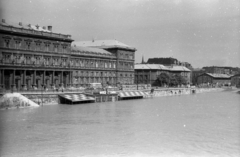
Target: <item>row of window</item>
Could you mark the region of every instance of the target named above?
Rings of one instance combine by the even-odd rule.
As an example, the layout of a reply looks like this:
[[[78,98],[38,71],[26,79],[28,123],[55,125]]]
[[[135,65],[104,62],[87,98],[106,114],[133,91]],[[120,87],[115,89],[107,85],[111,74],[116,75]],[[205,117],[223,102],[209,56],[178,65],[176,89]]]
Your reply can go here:
[[[116,77],[116,72],[106,72],[90,71],[74,71],[73,74],[74,77],[84,76],[101,77]],[[133,77],[133,74],[121,73],[118,75],[121,77]]]
[[[82,59],[71,59],[70,61],[70,65],[73,67],[83,67],[98,68],[108,68],[112,69],[110,68],[115,69],[116,67],[116,63],[113,61],[98,60]]]
[[[116,83],[116,78],[84,78],[78,77],[80,78],[74,78],[73,80],[73,84],[80,84],[95,83],[95,82],[104,83],[108,82],[111,83]]]
[[[134,55],[134,53],[129,52],[131,53],[121,50],[119,50],[119,53],[120,57],[119,55],[120,58],[129,59],[134,59],[133,53]]]
[[[128,74],[124,73],[126,74],[123,73],[118,74],[121,76],[119,77],[132,77],[134,75],[130,74]]]
[[[19,38],[15,39],[12,39],[9,37],[5,38],[4,37],[3,43],[4,41],[4,47],[8,48],[23,49],[29,50],[42,51],[60,52],[64,53],[68,52],[68,48],[70,47],[70,44],[65,43],[59,44],[61,43],[52,43],[48,41],[47,42],[41,41],[40,40],[34,41],[27,39],[28,40],[23,40]]]
[[[79,76],[86,76],[101,77],[115,77],[116,75],[116,73],[114,72],[105,72],[91,71],[74,71],[73,74],[73,76],[76,76],[74,77]]]
[[[122,69],[133,69],[134,65],[133,67],[133,63],[125,62],[119,62],[119,67],[117,68]]]
[[[115,69],[116,67],[116,63],[113,61],[98,60],[82,59],[69,59],[65,57],[53,57],[47,56],[33,55],[13,54],[7,53],[3,53],[2,58],[2,62],[5,63],[25,64],[28,65],[36,65],[55,66],[67,66],[76,67],[95,68],[106,68]]]

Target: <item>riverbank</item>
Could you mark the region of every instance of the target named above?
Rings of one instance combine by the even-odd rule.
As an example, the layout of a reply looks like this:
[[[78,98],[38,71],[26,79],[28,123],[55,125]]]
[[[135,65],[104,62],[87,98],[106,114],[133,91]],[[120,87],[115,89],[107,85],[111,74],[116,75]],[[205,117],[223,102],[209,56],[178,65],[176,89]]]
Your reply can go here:
[[[154,97],[167,96],[181,95],[192,94],[196,94],[200,93],[217,91],[230,90],[228,87],[228,89],[224,88],[156,88],[158,89],[150,90],[151,89],[146,90],[142,90],[128,91],[130,90],[124,91],[119,91],[119,93],[122,92],[136,92],[136,91],[145,93],[142,98]],[[72,94],[74,93],[72,92],[68,93],[64,92],[53,92],[49,93],[43,92],[45,93],[22,93],[22,95],[31,101],[39,105],[39,106],[50,105],[55,105],[60,104],[58,95],[61,94]],[[4,97],[5,102],[12,102],[10,103],[6,103],[0,102],[0,109],[9,108],[29,107],[29,105],[23,105],[26,104],[21,101],[15,101],[15,97],[13,102],[12,100],[14,99],[10,98],[7,100],[9,98],[2,96],[1,99]],[[118,101],[118,99],[110,99],[108,98],[108,94],[103,94],[101,95],[93,95],[95,98],[95,103],[99,103],[109,101]],[[136,98],[133,95],[132,99]],[[73,94],[78,94],[79,93],[75,93]]]

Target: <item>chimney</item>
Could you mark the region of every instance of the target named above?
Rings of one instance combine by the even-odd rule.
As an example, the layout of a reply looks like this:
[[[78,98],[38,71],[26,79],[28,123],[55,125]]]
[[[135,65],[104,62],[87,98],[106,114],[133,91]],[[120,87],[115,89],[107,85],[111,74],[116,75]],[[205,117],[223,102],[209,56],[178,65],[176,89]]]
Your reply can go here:
[[[5,19],[2,19],[2,23],[5,23],[6,22]]]
[[[22,26],[22,22],[19,22],[19,25]]]
[[[48,26],[48,30],[52,32],[52,26]]]

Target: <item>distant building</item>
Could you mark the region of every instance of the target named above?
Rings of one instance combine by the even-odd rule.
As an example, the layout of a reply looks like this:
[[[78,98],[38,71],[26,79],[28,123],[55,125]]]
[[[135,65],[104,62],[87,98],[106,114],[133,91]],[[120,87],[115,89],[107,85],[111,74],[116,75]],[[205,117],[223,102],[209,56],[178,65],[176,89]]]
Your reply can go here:
[[[204,69],[195,68],[197,69],[192,69],[191,74],[191,81],[193,85],[197,84],[197,77],[202,74],[206,72],[205,71]]]
[[[147,64],[161,64],[165,66],[173,66],[171,65],[176,66],[184,66],[189,69],[191,70],[192,68],[191,64],[187,62],[181,62],[174,58],[168,57],[170,58],[149,58],[147,62]]]
[[[237,74],[231,77],[231,85],[234,86],[240,87],[240,74]]]
[[[220,74],[224,74],[233,75],[238,74],[240,69],[239,68],[227,67],[209,66],[211,67],[203,67],[203,69],[204,69],[206,73]]]
[[[190,82],[190,70],[187,68],[183,66],[166,66],[159,64],[135,64],[135,68],[134,66],[135,72],[135,84],[152,84],[158,77],[161,73],[174,74],[178,74],[184,77],[189,84]]]
[[[197,78],[197,83],[198,85],[205,84],[212,84],[223,85],[230,84],[231,82],[231,76],[226,74],[218,74],[208,73],[204,73],[200,75]]]

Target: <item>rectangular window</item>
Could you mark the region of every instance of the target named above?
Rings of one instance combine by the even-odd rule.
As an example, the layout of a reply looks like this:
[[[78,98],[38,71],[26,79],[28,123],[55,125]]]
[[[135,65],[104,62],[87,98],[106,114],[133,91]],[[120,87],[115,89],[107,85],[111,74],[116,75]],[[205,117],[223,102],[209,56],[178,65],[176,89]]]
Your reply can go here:
[[[10,40],[11,39],[7,38],[5,39],[4,40],[4,47],[9,48],[10,46]]]
[[[45,43],[45,51],[49,51],[50,49],[49,50],[50,44],[49,43]]]
[[[35,42],[36,44],[35,50],[38,51],[42,50],[41,49],[41,43],[39,42]]]
[[[28,41],[26,43],[26,49],[29,50],[31,49],[31,43],[32,42]]]
[[[17,49],[21,48],[21,41],[19,40],[15,40],[15,48]]]
[[[64,53],[68,52],[67,51],[67,46],[65,45],[62,46],[63,52]]]
[[[56,43],[54,46],[54,52],[58,52],[58,45]]]

